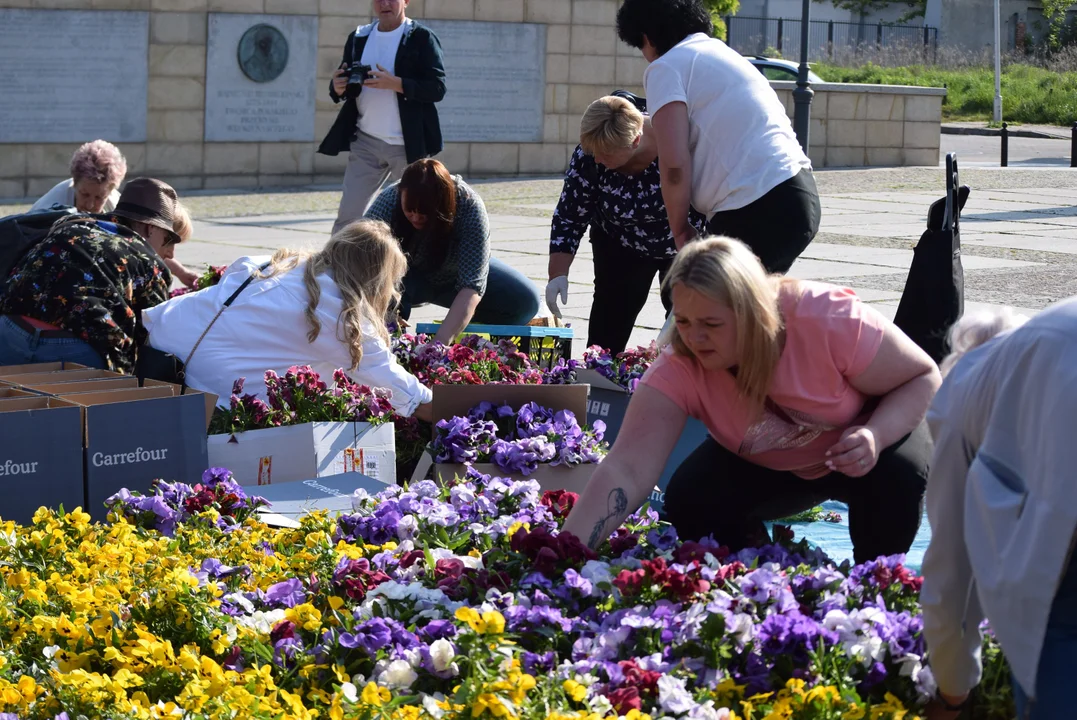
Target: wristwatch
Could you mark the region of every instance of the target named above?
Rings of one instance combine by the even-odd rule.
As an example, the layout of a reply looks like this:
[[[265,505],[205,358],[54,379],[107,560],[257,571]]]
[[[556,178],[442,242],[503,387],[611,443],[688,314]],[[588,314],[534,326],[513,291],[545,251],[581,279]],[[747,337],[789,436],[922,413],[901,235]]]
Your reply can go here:
[[[935,699],[942,705],[944,709],[950,712],[959,712],[965,709],[969,705],[971,697],[971,693],[966,695],[965,699],[956,705],[948,702],[942,695],[940,690],[936,689]]]

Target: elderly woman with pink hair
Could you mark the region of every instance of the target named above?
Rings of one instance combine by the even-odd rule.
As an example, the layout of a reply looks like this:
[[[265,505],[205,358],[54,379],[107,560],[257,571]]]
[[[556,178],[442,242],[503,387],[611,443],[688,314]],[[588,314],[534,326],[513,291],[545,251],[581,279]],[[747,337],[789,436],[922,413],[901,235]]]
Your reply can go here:
[[[114,145],[104,140],[99,139],[80,146],[73,155],[70,166],[71,177],[58,183],[32,206],[31,212],[49,210],[55,206],[74,207],[78,212],[91,214],[110,213],[115,209],[120,197],[119,188],[127,172],[127,163],[121,151]],[[190,288],[198,280],[198,275],[173,258],[167,258],[166,263],[172,274]]]

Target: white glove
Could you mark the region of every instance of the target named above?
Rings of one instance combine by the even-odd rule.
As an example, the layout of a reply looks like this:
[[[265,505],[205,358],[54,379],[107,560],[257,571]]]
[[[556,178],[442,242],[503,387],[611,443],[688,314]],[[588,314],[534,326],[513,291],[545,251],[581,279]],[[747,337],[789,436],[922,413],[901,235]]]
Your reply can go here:
[[[567,275],[562,275],[549,281],[546,287],[545,292],[546,302],[549,309],[554,316],[558,318],[562,317],[562,313],[557,303],[557,298],[560,294],[561,304],[567,304],[568,296],[569,280]]]

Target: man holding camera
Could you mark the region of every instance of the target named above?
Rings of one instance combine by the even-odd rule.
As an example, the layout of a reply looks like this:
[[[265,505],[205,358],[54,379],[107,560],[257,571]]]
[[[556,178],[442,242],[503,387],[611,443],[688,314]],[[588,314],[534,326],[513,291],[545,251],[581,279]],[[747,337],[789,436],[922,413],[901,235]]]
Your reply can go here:
[[[437,154],[443,146],[436,104],[444,97],[446,89],[443,55],[438,38],[430,29],[405,16],[409,0],[373,0],[376,21],[359,27],[349,35],[344,50],[343,59],[330,84],[330,95],[335,103],[345,102],[333,126],[319,148],[318,153],[334,156],[343,151],[350,151],[343,186],[343,194],[333,232],[362,216],[371,199],[390,176],[398,180],[406,164]]]

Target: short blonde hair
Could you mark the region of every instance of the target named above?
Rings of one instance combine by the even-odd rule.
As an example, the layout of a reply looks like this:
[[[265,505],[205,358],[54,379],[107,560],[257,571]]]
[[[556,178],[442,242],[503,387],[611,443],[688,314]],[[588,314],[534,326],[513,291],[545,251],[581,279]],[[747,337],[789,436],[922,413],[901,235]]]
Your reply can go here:
[[[733,311],[737,336],[737,362],[736,385],[740,393],[752,406],[755,413],[761,413],[780,357],[780,334],[784,325],[779,309],[778,288],[785,280],[768,275],[759,260],[747,246],[738,240],[718,236],[690,242],[678,254],[664,281],[664,290],[668,293],[678,284],[729,307]],[[674,326],[670,340],[676,353],[691,357],[691,352]]]
[[[184,242],[190,239],[193,233],[193,225],[188,211],[184,205],[177,201],[173,213],[173,230],[179,238],[179,242]]]
[[[642,113],[630,102],[624,98],[613,96],[605,96],[591,103],[581,119],[580,144],[584,152],[590,155],[597,153],[603,154],[623,150],[630,147],[643,130],[644,120]]]
[[[1021,326],[1028,320],[1027,316],[1015,313],[1008,308],[995,309],[964,315],[951,327],[948,336],[951,352],[940,362],[940,371],[945,377],[956,363],[967,353],[977,348],[1000,334]]]

